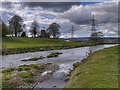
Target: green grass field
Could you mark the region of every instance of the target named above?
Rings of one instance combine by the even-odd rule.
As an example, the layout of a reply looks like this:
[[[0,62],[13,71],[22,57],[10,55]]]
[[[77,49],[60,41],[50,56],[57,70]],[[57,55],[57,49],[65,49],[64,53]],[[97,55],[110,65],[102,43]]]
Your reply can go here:
[[[69,84],[64,87],[67,88],[118,88],[118,46],[114,46],[116,47],[107,48],[102,50],[100,50],[91,55],[86,59],[87,61],[83,63],[81,62],[80,66],[79,66],[73,70],[70,74],[71,75]]]
[[[47,46],[67,46],[82,45],[88,45],[88,43],[86,42],[76,43],[68,42],[61,40],[53,39],[49,39],[45,38],[47,39],[43,38],[22,38],[8,37],[3,37],[2,40],[3,45],[4,45],[8,48],[21,48],[32,47]]]

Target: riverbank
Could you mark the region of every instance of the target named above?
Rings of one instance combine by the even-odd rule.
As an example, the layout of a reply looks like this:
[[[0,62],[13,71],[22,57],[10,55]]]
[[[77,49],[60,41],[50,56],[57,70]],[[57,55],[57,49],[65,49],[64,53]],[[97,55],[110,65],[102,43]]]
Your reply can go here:
[[[53,74],[59,69],[59,66],[58,65],[49,63],[47,64],[41,63],[43,64],[36,64],[26,65],[22,65],[18,67],[13,68],[9,68],[2,70],[2,85],[3,89],[12,88],[30,88],[30,89],[34,88],[37,82],[42,82],[51,78],[52,78]]]
[[[24,38],[8,37],[3,37],[2,40],[3,47],[3,51],[2,53],[3,55],[14,54],[25,53],[30,52],[45,51],[54,50],[67,49],[80,47],[88,45],[93,45],[93,43],[83,42],[76,42],[72,43],[74,42],[69,42],[61,40],[56,39],[40,38]]]
[[[6,48],[5,52],[1,53],[4,55],[17,54],[30,52],[34,52],[45,51],[58,50],[70,49],[75,48],[83,47],[88,46],[95,46],[95,44],[90,43],[86,44],[88,43],[84,44],[82,44],[78,46],[77,45],[75,46],[46,46],[38,47],[34,47],[28,48],[30,47],[26,48]],[[116,43],[104,43],[106,44],[105,45],[109,44],[118,44]],[[99,45],[104,45],[105,44],[98,44]]]
[[[70,73],[68,76],[70,76],[70,80],[68,84],[68,85],[65,86],[65,88],[118,88],[118,46],[113,46],[115,47],[106,48],[102,50],[97,51],[93,54],[89,56],[85,59],[83,59],[80,63],[78,62],[73,65],[74,67],[74,68]]]
[[[3,37],[2,40],[2,44],[6,46],[6,47],[11,49],[14,48],[25,48],[40,47],[53,47],[57,46],[55,47],[60,46],[76,46],[77,45],[78,46],[83,44],[83,45],[87,43],[88,42],[82,42],[78,43],[80,42],[76,42],[72,43],[74,42],[69,42],[62,40],[55,39],[43,38],[26,38],[16,37],[18,38],[14,37]]]
[[[4,46],[3,45],[3,50],[2,54],[4,55],[15,54],[24,53],[31,52],[46,51],[54,50],[67,49],[76,48],[86,46],[91,46],[95,45],[94,43],[86,42],[69,42],[61,40],[55,39],[49,39],[43,38],[45,39],[41,38],[23,38],[7,37],[3,37],[2,41],[3,39],[2,43]],[[112,42],[110,43],[104,43],[107,44],[112,44],[116,42]]]

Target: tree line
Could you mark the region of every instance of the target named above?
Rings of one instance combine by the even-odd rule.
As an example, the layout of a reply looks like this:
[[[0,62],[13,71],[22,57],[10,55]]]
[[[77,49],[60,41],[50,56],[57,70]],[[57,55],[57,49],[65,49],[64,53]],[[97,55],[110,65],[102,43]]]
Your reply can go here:
[[[8,19],[9,24],[7,27],[3,21],[2,22],[0,25],[1,28],[2,26],[2,35],[3,37],[9,34],[13,35],[11,36],[15,35],[13,36],[18,37],[20,35],[22,37],[26,37],[27,35],[25,30],[26,24],[25,26],[24,21],[20,16],[17,15],[13,16],[9,21]],[[60,32],[59,28],[60,30],[60,25],[56,23],[53,23],[49,25],[49,27],[44,31],[46,32],[48,36],[52,36],[53,38],[57,38],[60,36]],[[30,30],[29,31],[33,38],[34,37],[39,37],[41,33],[40,32],[40,27],[37,21],[33,21],[31,24]]]
[[[2,24],[1,22],[0,27],[2,27],[2,30],[1,29],[0,32],[2,31],[2,34],[3,37],[9,34],[13,35],[11,36],[15,35],[13,36],[18,37],[18,35],[19,33],[21,37],[27,37],[26,31],[25,29],[26,25],[24,23],[23,19],[19,16],[16,15],[14,16],[9,20],[8,19],[9,25],[10,26],[6,26],[4,22],[2,20]],[[46,34],[46,35],[48,39],[51,35],[53,38],[58,38],[60,35],[60,29],[59,31],[60,27],[59,24],[55,23],[50,24],[48,28],[46,29],[45,33],[41,33],[40,28],[40,27],[37,21],[33,21],[31,24],[30,30],[29,31],[33,38],[34,37],[40,37],[41,34]],[[97,32],[91,33],[89,40],[92,42],[99,43],[103,43],[104,41],[104,35],[103,33],[99,31],[100,32]]]

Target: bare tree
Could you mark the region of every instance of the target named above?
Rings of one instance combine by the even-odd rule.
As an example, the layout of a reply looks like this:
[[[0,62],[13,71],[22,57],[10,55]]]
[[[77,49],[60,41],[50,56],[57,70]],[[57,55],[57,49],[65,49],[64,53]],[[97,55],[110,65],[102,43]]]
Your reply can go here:
[[[39,25],[37,21],[33,21],[31,25],[30,31],[33,37],[37,37],[36,36],[39,31]]]
[[[100,31],[92,33],[90,37],[90,41],[95,43],[96,44],[103,43],[104,41],[104,34]]]

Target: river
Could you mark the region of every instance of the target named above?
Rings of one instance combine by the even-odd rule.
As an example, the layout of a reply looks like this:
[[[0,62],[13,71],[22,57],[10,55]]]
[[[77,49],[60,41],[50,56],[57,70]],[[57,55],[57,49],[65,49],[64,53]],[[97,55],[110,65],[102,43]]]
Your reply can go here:
[[[111,47],[116,45],[118,44],[110,44],[108,45],[103,45],[91,46],[75,48],[70,49],[58,50],[46,51],[36,52],[26,53],[18,54],[8,55],[2,56],[2,68],[7,68],[11,67],[9,66],[14,67],[26,64],[27,65],[31,64],[46,63],[53,63],[59,65],[60,69],[58,71],[54,73],[53,78],[50,79],[41,83],[38,82],[35,87],[36,88],[42,87],[45,88],[53,88],[53,85],[56,85],[56,88],[63,88],[67,83],[63,80],[67,77],[66,76],[73,67],[73,63],[78,62],[79,62],[83,59],[87,57],[89,52],[93,52],[92,53],[98,50],[105,48]],[[30,61],[26,62],[20,60],[24,59],[27,59],[36,57],[43,56],[45,57],[51,53],[52,52],[58,52],[63,53],[58,56],[59,57],[49,58],[41,59],[37,61]]]

